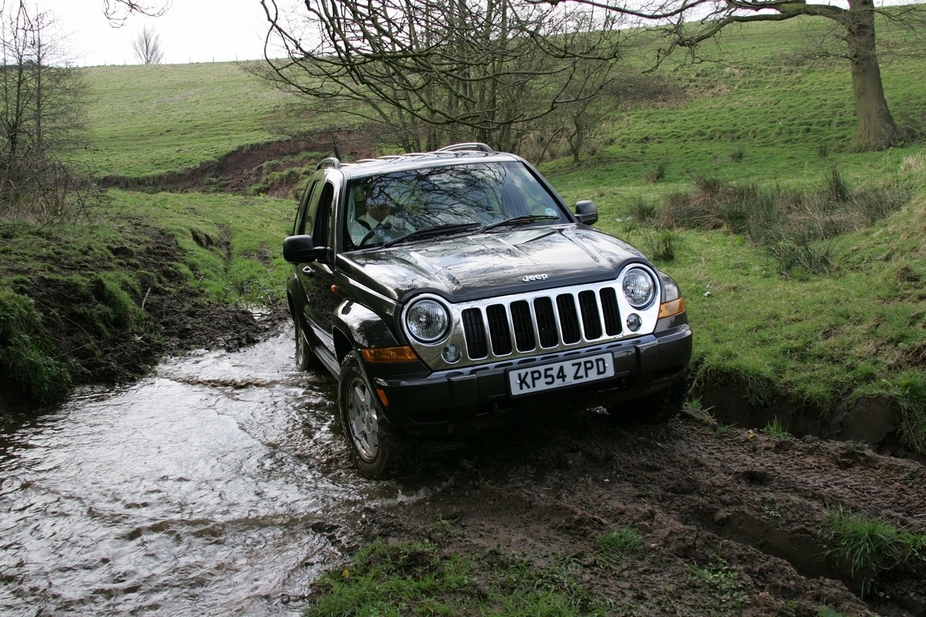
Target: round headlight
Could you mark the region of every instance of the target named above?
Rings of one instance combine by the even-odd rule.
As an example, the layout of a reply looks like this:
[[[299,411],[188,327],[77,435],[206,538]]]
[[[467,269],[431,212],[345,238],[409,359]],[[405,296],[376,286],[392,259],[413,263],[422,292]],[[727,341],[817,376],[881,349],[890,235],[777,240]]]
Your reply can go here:
[[[410,334],[421,342],[430,343],[440,339],[447,334],[450,322],[450,317],[446,308],[439,302],[429,299],[424,299],[415,303],[408,308],[405,315],[405,324]]]
[[[655,283],[651,275],[642,269],[634,268],[627,272],[623,280],[622,286],[624,294],[630,305],[634,308],[640,310],[645,308],[651,304],[655,297],[656,287]]]

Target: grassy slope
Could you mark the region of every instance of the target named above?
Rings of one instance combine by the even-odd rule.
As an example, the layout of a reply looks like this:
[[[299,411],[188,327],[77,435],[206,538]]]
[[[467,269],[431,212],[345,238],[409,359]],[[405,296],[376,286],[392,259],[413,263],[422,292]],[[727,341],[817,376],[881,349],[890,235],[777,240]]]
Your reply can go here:
[[[658,207],[664,197],[678,191],[693,192],[696,178],[717,178],[735,183],[803,190],[822,187],[834,167],[854,190],[900,181],[913,188],[914,198],[907,208],[872,227],[827,242],[826,248],[836,257],[837,269],[830,275],[784,278],[765,250],[727,232],[676,232],[677,257],[661,265],[681,282],[696,333],[696,352],[703,380],[734,378],[751,385],[747,397],[759,403],[780,390],[826,409],[845,396],[884,393],[900,398],[909,414],[908,436],[920,451],[926,451],[926,321],[923,309],[926,260],[921,241],[926,235],[926,154],[920,143],[884,152],[854,153],[848,148],[855,126],[848,66],[837,58],[794,64],[808,24],[756,25],[723,40],[726,63],[702,65],[679,75],[697,95],[675,104],[614,114],[599,134],[597,151],[578,168],[559,160],[542,167],[567,200],[596,199],[602,215],[598,227],[620,234],[646,251],[658,232],[629,222],[632,205],[642,199]],[[881,63],[886,94],[897,119],[908,128],[926,126],[926,84],[919,76],[926,74],[926,61],[890,55]],[[665,179],[647,183],[649,171],[664,165]],[[896,46],[915,44],[902,39]]]
[[[629,207],[641,198],[657,203],[668,193],[691,189],[695,177],[712,177],[763,185],[802,188],[818,185],[834,165],[854,188],[902,176],[919,184],[913,205],[885,222],[832,243],[840,265],[835,274],[791,279],[781,278],[765,251],[727,232],[678,232],[677,259],[661,265],[683,285],[697,333],[696,353],[705,375],[737,375],[756,385],[755,397],[780,386],[799,397],[826,405],[847,394],[877,391],[897,393],[922,415],[926,375],[913,361],[923,351],[924,327],[918,283],[926,272],[918,238],[923,237],[923,171],[900,171],[906,159],[922,160],[922,145],[876,153],[851,153],[847,147],[855,126],[848,68],[840,59],[800,60],[807,32],[826,25],[809,21],[754,25],[723,37],[722,47],[705,51],[726,58],[725,63],[706,63],[672,72],[689,94],[673,103],[642,109],[615,108],[596,135],[596,151],[575,168],[567,158],[544,163],[543,169],[567,200],[594,198],[602,211],[599,227],[623,235],[646,250],[656,231],[627,223]],[[244,145],[275,138],[273,126],[284,114],[288,99],[230,63],[139,67],[97,67],[87,72],[94,97],[88,118],[95,145],[90,154],[102,173],[141,176],[185,169]],[[292,209],[292,203],[203,196],[150,196],[115,193],[116,202],[168,227],[191,253],[190,280],[219,298],[236,299],[239,286],[248,302],[274,287],[282,269],[276,250]],[[912,127],[926,127],[926,61],[892,55],[884,57],[882,71],[887,96],[897,119]],[[891,50],[904,50],[924,44],[895,31],[881,38]],[[204,249],[190,241],[197,229],[224,241]],[[662,182],[646,182],[647,173],[662,165],[667,172]],[[260,280],[268,252],[274,257],[267,281]]]
[[[96,67],[85,70],[92,98],[86,121],[95,146],[89,156],[100,174],[139,177],[170,171],[181,171],[218,157],[246,144],[259,143],[281,138],[276,123],[289,97],[248,74],[235,63]]]

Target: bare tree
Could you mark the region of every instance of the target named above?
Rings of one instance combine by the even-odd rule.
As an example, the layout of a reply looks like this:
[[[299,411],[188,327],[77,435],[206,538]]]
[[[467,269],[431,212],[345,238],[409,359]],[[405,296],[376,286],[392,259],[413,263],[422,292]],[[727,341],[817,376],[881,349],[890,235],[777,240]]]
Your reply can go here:
[[[287,57],[275,60],[265,51],[269,64],[263,75],[324,103],[328,108],[344,102],[344,111],[383,127],[380,137],[390,136],[405,150],[431,149],[442,142],[477,139],[504,149],[515,149],[526,126],[557,109],[595,97],[609,81],[612,61],[618,57],[619,34],[611,28],[610,15],[598,20],[592,11],[543,8],[518,0],[319,0],[305,3],[305,13],[283,14],[275,0],[261,0],[270,26],[267,40],[281,41]]]
[[[146,26],[138,34],[132,42],[132,47],[135,55],[138,60],[145,65],[160,64],[163,58],[163,52],[161,48],[160,36]]]
[[[93,200],[94,186],[67,160],[70,152],[80,145],[82,107],[81,102],[85,88],[79,70],[68,66],[61,57],[52,28],[53,22],[47,13],[30,14],[23,1],[0,11],[0,47],[3,56],[0,71],[0,218],[51,222],[76,215]]]
[[[728,26],[761,21],[782,21],[800,17],[818,17],[830,20],[838,29],[838,36],[844,43],[844,56],[850,64],[858,126],[854,142],[859,149],[883,149],[899,143],[905,136],[893,119],[884,95],[876,46],[875,15],[880,14],[895,23],[905,24],[914,30],[926,24],[923,11],[914,6],[885,9],[875,8],[873,0],[846,0],[847,8],[824,2],[812,3],[805,0],[655,0],[644,2],[632,0],[527,0],[533,3],[549,5],[581,5],[609,11],[624,18],[653,23],[667,38],[660,59],[678,47],[686,48],[694,58],[698,44],[717,35]]]

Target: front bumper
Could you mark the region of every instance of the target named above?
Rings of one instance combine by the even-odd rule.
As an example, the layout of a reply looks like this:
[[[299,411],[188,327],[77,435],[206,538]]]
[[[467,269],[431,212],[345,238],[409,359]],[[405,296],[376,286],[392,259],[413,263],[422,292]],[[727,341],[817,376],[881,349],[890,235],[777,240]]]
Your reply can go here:
[[[387,416],[407,431],[418,434],[443,430],[454,425],[498,420],[507,412],[526,407],[545,408],[567,404],[571,406],[596,404],[607,401],[632,399],[658,390],[687,370],[692,352],[692,331],[686,323],[673,328],[642,337],[556,353],[454,370],[438,371],[427,375],[378,377],[368,368],[376,388],[385,396]],[[613,378],[514,398],[509,391],[507,375],[510,370],[580,358],[607,352],[613,355],[615,373]]]

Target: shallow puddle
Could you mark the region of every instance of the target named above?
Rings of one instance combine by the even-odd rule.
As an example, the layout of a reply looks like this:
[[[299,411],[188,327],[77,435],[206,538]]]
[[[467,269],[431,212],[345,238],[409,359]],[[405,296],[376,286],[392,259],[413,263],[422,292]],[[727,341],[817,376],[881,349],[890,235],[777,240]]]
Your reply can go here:
[[[294,371],[291,333],[283,333],[239,353],[205,352],[161,364],[155,375],[123,390],[83,392],[58,409],[0,433],[0,615],[46,615],[66,613],[101,615],[129,614],[296,615],[313,576],[339,558],[338,530],[351,526],[363,505],[413,498],[392,484],[372,483],[347,470],[340,436],[333,432],[334,382],[328,376]]]

